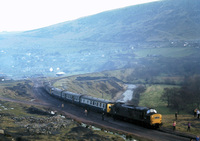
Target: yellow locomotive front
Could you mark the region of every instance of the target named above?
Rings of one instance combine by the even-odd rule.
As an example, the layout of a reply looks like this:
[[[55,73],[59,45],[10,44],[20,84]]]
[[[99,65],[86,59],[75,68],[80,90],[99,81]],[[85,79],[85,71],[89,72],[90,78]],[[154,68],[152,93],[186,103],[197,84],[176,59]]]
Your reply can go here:
[[[149,109],[148,111],[147,109],[146,115],[147,113],[146,118],[146,123],[148,123],[148,125],[152,126],[150,127],[159,128],[162,124],[162,115],[157,113],[158,112],[154,109]]]
[[[162,116],[163,115],[159,114],[155,113],[157,114],[152,114],[150,117],[150,125],[155,127],[157,128],[161,127],[159,126],[162,125]]]

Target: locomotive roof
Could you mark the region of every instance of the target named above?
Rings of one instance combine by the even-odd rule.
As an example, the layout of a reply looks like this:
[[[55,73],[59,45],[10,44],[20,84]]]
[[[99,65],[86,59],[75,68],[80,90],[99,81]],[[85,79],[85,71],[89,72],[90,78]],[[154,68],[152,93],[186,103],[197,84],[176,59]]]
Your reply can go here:
[[[150,109],[146,107],[142,107],[131,105],[122,104],[121,106],[126,108],[140,110],[148,110]]]
[[[65,91],[62,93],[65,93],[76,96],[81,96],[83,94],[74,93],[69,91]]]
[[[60,91],[58,92],[64,91],[58,88],[53,87],[53,89],[51,90],[56,91]]]
[[[91,97],[93,96],[84,95],[83,98],[84,98],[96,101],[107,103],[114,103],[112,102],[111,101],[99,98]]]

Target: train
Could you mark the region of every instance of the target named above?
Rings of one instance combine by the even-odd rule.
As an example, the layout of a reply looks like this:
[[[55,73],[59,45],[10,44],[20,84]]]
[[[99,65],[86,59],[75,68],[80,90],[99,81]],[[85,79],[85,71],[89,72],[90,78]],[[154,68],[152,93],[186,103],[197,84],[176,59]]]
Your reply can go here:
[[[80,94],[71,92],[66,90],[62,90],[58,88],[53,87],[49,82],[45,82],[44,81],[43,86],[47,93],[52,96],[60,99],[74,104],[86,108],[84,109],[92,110],[96,112],[99,112],[113,117],[113,119],[120,119],[139,124],[140,125],[147,127],[155,128],[159,128],[162,124],[162,115],[158,113],[155,109],[146,107],[142,107],[131,105],[121,102],[115,102],[103,99],[92,97],[85,94]]]

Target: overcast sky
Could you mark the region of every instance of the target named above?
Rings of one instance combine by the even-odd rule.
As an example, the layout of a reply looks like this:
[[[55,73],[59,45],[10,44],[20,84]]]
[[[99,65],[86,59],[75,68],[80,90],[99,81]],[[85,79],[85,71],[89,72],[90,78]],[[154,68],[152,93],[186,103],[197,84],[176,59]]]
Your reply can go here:
[[[157,0],[0,0],[0,32],[3,31],[19,31],[30,30],[39,28],[47,26],[66,21],[71,20],[90,15],[98,13],[104,11],[108,10],[115,9],[127,6],[132,5],[154,1],[159,1]]]

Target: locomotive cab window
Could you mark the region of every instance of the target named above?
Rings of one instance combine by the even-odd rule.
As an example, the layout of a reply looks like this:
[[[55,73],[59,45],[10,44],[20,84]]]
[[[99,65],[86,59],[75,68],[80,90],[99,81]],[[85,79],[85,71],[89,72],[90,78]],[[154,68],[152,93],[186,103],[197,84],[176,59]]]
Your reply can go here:
[[[157,113],[158,112],[154,109],[149,109],[147,112],[147,114],[153,113]]]

